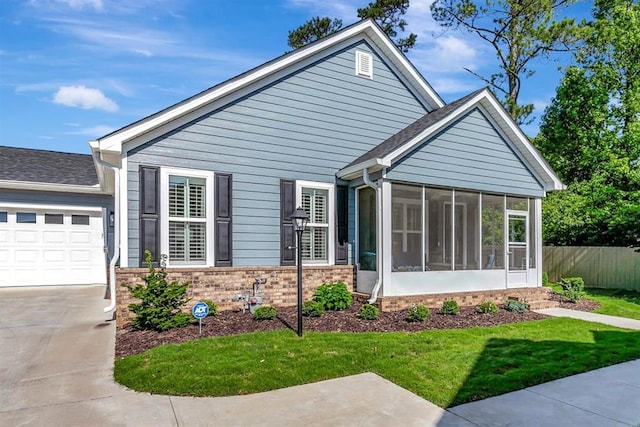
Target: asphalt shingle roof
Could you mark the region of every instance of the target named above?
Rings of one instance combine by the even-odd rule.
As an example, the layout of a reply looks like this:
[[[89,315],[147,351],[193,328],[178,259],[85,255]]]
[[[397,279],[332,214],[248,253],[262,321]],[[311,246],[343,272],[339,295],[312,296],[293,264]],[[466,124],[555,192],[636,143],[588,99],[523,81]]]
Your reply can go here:
[[[30,149],[0,146],[0,180],[36,182],[59,184],[92,186],[98,184],[98,180],[92,157],[89,155]]]
[[[426,129],[447,117],[453,111],[484,90],[486,88],[482,88],[425,115],[369,151],[350,163],[347,167],[355,165],[376,158],[382,158],[389,154],[409,141]]]

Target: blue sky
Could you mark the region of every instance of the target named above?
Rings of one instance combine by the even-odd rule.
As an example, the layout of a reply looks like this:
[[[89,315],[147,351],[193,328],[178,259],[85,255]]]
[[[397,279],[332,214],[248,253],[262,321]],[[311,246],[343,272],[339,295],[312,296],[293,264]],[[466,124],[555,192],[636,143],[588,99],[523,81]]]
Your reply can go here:
[[[369,0],[18,0],[1,0],[0,5],[0,145],[85,153],[90,153],[87,142],[164,108],[288,51],[287,33],[313,16],[329,16],[343,19],[345,26],[356,21],[356,8],[365,6]],[[430,0],[412,0],[406,19],[409,23],[408,30],[418,34],[418,43],[408,56],[445,101],[450,102],[485,84],[466,71],[465,67],[485,76],[496,70],[497,61],[493,52],[479,40],[464,31],[443,30],[432,19],[429,10]],[[531,136],[537,134],[538,116],[550,101],[561,76],[558,67],[568,63],[567,55],[556,60],[539,60],[533,65],[537,75],[525,81],[520,101],[534,103],[537,115],[534,123],[524,128]],[[584,1],[577,11],[587,11],[589,6]]]

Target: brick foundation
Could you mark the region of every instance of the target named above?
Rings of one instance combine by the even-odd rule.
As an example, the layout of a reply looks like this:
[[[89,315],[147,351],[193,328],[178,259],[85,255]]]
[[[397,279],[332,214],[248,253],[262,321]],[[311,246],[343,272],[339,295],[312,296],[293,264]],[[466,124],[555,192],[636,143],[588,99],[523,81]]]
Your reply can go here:
[[[190,283],[187,292],[191,300],[189,308],[194,301],[209,299],[215,301],[221,310],[241,309],[242,303],[232,301],[233,297],[251,288],[256,277],[266,278],[267,282],[262,288],[263,303],[278,306],[291,306],[297,304],[297,267],[216,267],[214,268],[173,268],[167,269],[168,274],[167,279]],[[303,300],[311,299],[316,288],[323,283],[341,280],[346,283],[349,290],[353,291],[356,278],[355,266],[346,265],[342,266],[303,266]],[[134,315],[128,309],[128,305],[135,302],[126,286],[142,283],[142,277],[149,272],[144,268],[125,268],[116,270],[116,302],[116,321],[118,329],[126,326]]]
[[[548,296],[551,289],[544,287],[537,287],[535,288],[519,288],[499,290],[432,294],[404,296],[389,296],[379,297],[377,301],[382,311],[395,311],[410,308],[413,304],[422,305],[433,308],[439,308],[445,300],[455,300],[461,306],[476,306],[487,300],[500,304],[511,297],[529,303],[531,309],[549,308],[556,305],[554,302],[549,301]]]

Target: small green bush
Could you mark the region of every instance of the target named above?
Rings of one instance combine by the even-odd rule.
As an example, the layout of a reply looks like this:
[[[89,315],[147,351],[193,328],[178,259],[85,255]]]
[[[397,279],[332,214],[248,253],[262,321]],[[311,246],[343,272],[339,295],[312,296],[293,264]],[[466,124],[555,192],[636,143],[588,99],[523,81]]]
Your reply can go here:
[[[310,317],[319,317],[323,314],[324,310],[322,303],[312,300],[304,302],[302,309],[303,316]]]
[[[209,309],[208,316],[212,316],[211,317],[215,316],[219,314],[219,308],[217,304],[214,301],[210,300],[204,300],[203,302],[207,305]]]
[[[528,308],[528,306],[525,302],[521,302],[516,300],[509,300],[505,301],[504,306],[505,310],[522,314],[526,312]]]
[[[544,286],[548,286],[549,284],[549,282],[548,273],[544,272],[542,274],[542,285]]]
[[[584,280],[580,277],[571,277],[569,278],[564,278],[560,279],[560,285],[562,286],[564,298],[571,302],[575,303],[579,301],[585,295],[584,288]]]
[[[272,320],[276,318],[276,308],[272,306],[268,305],[264,305],[259,307],[255,308],[253,315],[253,320]]]
[[[453,315],[457,315],[460,311],[458,303],[454,300],[447,300],[445,301],[444,301],[440,311],[441,314]]]
[[[498,311],[498,307],[494,302],[490,301],[485,301],[478,306],[477,305],[476,311],[477,313],[484,314],[496,314]]]
[[[344,282],[339,281],[337,282],[324,283],[318,287],[314,294],[314,300],[321,303],[326,310],[343,310],[351,306],[353,299]]]
[[[365,304],[360,307],[359,317],[366,320],[377,320],[379,316],[379,310],[376,306],[369,304]]]
[[[144,284],[138,284],[134,286],[127,286],[132,296],[140,300],[138,304],[129,304],[128,309],[137,315],[132,320],[132,324],[136,329],[162,331],[185,326],[190,323],[190,317],[181,311],[181,307],[185,305],[189,300],[186,295],[188,284],[175,281],[168,282],[166,279],[167,275],[164,266],[159,269],[154,268],[152,255],[149,250],[145,250],[145,261],[148,266],[148,274],[142,277]]]
[[[406,320],[409,322],[421,322],[425,321],[429,318],[430,312],[429,308],[425,306],[421,305],[416,305],[414,304],[408,311]]]

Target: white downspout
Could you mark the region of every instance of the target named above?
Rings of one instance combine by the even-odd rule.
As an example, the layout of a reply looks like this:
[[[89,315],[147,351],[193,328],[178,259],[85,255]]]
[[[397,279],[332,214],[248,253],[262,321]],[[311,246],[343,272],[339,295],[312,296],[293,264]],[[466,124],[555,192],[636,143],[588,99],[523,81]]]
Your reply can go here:
[[[368,168],[363,168],[363,182],[368,186],[372,188],[376,191],[376,208],[377,210],[376,215],[377,251],[376,262],[377,278],[371,293],[371,297],[368,301],[369,304],[373,304],[376,302],[380,288],[382,284],[382,217],[381,219],[382,211],[382,198],[380,192],[380,186],[372,181],[370,178]]]
[[[104,308],[104,312],[106,313],[114,310],[116,306],[116,286],[115,267],[120,255],[120,196],[119,192],[120,184],[120,168],[105,161],[95,155],[95,151],[92,149],[92,155],[96,163],[106,168],[112,169],[114,173],[114,252],[109,265],[109,277],[110,305]]]

